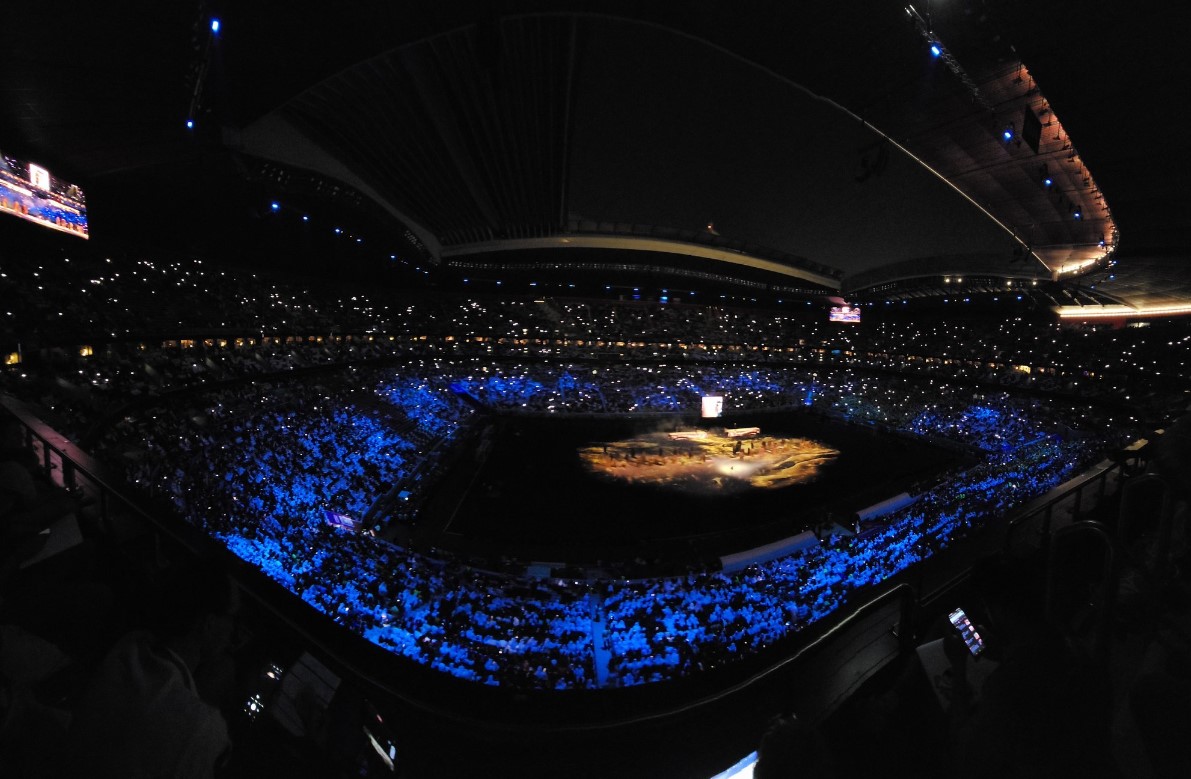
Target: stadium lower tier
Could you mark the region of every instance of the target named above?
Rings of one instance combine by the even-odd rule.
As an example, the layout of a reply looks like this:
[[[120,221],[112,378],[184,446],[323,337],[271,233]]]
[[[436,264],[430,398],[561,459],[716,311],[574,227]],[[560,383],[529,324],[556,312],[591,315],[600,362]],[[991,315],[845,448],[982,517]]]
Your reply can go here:
[[[738,370],[632,366],[578,382],[570,365],[500,366],[435,362],[330,375],[301,382],[254,382],[187,397],[188,406],[126,418],[105,438],[107,451],[126,465],[130,481],[172,501],[178,512],[328,618],[403,658],[468,681],[516,689],[587,689],[635,686],[697,674],[757,655],[836,613],[863,593],[991,523],[1071,477],[1117,440],[1088,428],[1089,408],[1049,406],[1036,399],[904,379],[796,369]],[[393,523],[417,522],[417,511],[451,462],[478,457],[493,419],[549,404],[557,416],[579,412],[620,421],[660,410],[697,426],[701,397],[722,393],[727,416],[761,408],[795,407],[870,428],[870,436],[913,436],[952,446],[954,463],[908,501],[857,535],[837,525],[781,556],[729,571],[707,564],[673,576],[560,578],[522,566],[515,575],[482,569],[433,548],[394,541]],[[750,452],[792,445],[757,439],[724,446],[724,462],[745,463]],[[616,450],[592,441],[592,457],[611,459]],[[821,457],[832,449],[806,443]]]

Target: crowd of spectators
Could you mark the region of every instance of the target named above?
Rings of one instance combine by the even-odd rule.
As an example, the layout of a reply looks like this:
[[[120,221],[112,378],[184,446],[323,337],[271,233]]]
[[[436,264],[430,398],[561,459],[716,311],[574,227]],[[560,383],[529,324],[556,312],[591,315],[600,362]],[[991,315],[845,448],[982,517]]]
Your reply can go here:
[[[615,677],[620,684],[634,684],[672,678],[721,664],[726,660],[756,652],[837,611],[857,593],[942,550],[971,530],[1057,485],[1095,451],[1094,444],[1046,439],[1008,454],[997,455],[920,496],[915,503],[883,519],[880,532],[854,537],[833,535],[824,542],[774,561],[755,564],[742,573],[705,572],[682,579],[661,579],[609,585],[605,598]]]
[[[626,686],[674,678],[760,651],[840,609],[855,593],[890,577],[1067,478],[1109,442],[1080,426],[1079,415],[999,392],[973,396],[970,388],[891,377],[854,378],[845,371],[623,365],[575,379],[579,366],[532,364],[506,366],[429,360],[346,372],[317,381],[258,383],[221,389],[196,398],[203,406],[121,422],[112,447],[126,461],[130,480],[172,500],[180,513],[320,611],[389,650],[433,668],[483,683],[538,688]],[[354,533],[328,524],[327,512],[366,518],[372,502],[397,486],[415,495],[427,486],[409,475],[435,472],[417,467],[420,459],[436,456],[462,437],[475,413],[464,394],[498,406],[548,413],[644,410],[692,411],[704,392],[749,387],[742,395],[749,408],[811,405],[823,413],[917,435],[932,435],[984,451],[983,461],[926,491],[915,503],[884,519],[879,532],[851,538],[836,535],[797,553],[732,574],[703,568],[683,576],[624,580],[541,579],[477,569],[445,554],[399,546],[373,533],[379,524]],[[603,401],[567,403],[586,394]]]
[[[1164,410],[1181,399],[1191,341],[1186,322],[1112,331],[1068,328],[1026,319],[992,321],[890,318],[847,328],[806,312],[779,313],[690,304],[492,299],[442,294],[412,298],[260,277],[252,272],[211,269],[198,261],[59,260],[57,265],[6,259],[0,267],[0,340],[24,346],[3,372],[4,389],[31,400],[75,437],[109,419],[96,446],[126,469],[130,482],[170,500],[180,514],[329,617],[393,652],[447,673],[486,684],[544,688],[627,686],[673,678],[765,649],[839,610],[861,589],[885,580],[1063,481],[1130,430],[1133,412]],[[732,574],[710,569],[637,580],[549,580],[484,571],[443,554],[386,541],[378,499],[400,493],[417,503],[442,458],[464,439],[477,407],[506,412],[551,414],[694,413],[704,395],[723,395],[727,414],[796,407],[891,431],[957,443],[982,454],[979,464],[951,475],[884,520],[879,532],[850,537],[837,534],[797,553]],[[1125,410],[1004,392],[1005,386],[1087,398],[1129,401]],[[331,526],[329,513],[358,520],[359,531]],[[287,381],[299,368],[329,369]]]
[[[789,304],[786,310],[739,309],[703,302],[662,303],[631,300],[578,300],[391,291],[323,280],[306,282],[279,274],[218,267],[194,258],[163,261],[82,257],[52,260],[0,255],[0,356],[22,358],[2,373],[6,391],[39,400],[66,416],[68,405],[98,410],[132,398],[224,378],[330,363],[386,357],[494,358],[771,365],[822,365],[891,372],[1118,402],[1144,412],[1167,412],[1191,377],[1191,327],[1186,320],[1156,321],[1119,329],[1065,325],[1037,314],[1001,317],[941,316],[919,317],[873,309],[858,326],[828,323],[820,305]]]

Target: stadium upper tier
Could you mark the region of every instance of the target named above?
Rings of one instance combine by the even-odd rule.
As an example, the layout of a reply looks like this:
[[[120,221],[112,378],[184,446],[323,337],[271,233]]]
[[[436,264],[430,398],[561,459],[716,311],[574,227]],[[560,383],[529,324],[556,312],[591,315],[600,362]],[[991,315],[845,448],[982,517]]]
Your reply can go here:
[[[0,351],[8,365],[3,379],[12,393],[42,401],[54,422],[79,436],[98,415],[137,398],[212,381],[355,361],[405,357],[498,358],[528,361],[574,359],[687,363],[743,362],[776,365],[844,365],[1110,400],[1145,417],[1187,404],[1183,392],[1191,376],[1191,326],[1186,319],[1155,320],[1142,327],[1072,326],[1009,299],[1002,304],[1008,316],[964,315],[958,300],[954,317],[900,311],[898,306],[865,308],[865,320],[857,326],[830,323],[821,305],[795,304],[773,311],[704,304],[531,297],[512,294],[474,296],[392,292],[370,287],[302,281],[189,260],[34,259],[9,255],[0,259]],[[554,397],[550,403],[564,409],[571,400]]]

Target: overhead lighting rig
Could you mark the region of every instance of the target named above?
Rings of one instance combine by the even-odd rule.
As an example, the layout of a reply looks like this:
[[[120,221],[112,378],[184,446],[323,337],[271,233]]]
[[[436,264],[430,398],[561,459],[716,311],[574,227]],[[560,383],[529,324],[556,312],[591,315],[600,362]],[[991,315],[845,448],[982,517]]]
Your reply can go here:
[[[994,111],[993,106],[947,48],[932,31],[929,21],[921,15],[913,5],[905,5],[905,11],[919,34],[923,37],[930,49],[932,56],[942,60],[968,91],[974,102],[989,111]]]

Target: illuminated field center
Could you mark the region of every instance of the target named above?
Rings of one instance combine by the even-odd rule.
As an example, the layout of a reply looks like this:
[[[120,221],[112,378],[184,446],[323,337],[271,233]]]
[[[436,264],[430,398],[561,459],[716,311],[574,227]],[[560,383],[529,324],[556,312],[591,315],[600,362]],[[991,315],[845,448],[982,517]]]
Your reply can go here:
[[[756,489],[783,488],[811,482],[841,454],[837,449],[807,438],[760,434],[759,428],[652,433],[586,447],[580,450],[581,460],[589,471],[608,479],[692,493],[730,494]]]
[[[469,541],[478,549],[547,560],[634,558],[642,545],[671,543],[686,551],[695,538],[701,549],[716,554],[770,542],[801,530],[804,523],[831,513],[839,518],[904,491],[914,482],[928,483],[943,470],[961,464],[956,453],[914,438],[880,434],[872,429],[796,411],[735,416],[718,424],[609,415],[597,418],[506,418],[494,427],[488,456],[461,458],[434,491],[421,521],[446,525],[446,540]]]

